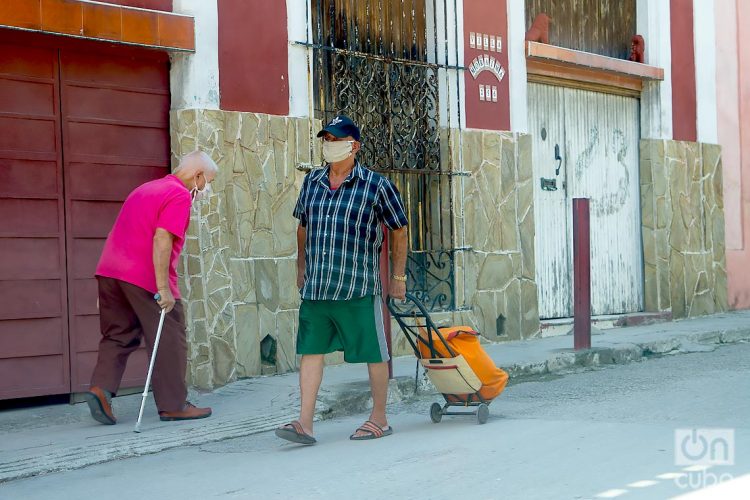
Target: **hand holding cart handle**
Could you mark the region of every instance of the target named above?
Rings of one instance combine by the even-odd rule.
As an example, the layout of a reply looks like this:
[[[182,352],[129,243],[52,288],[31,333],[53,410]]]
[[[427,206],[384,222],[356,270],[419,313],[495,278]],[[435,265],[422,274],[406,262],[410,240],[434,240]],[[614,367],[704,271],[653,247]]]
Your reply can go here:
[[[404,312],[399,310],[396,305],[396,299],[389,295],[387,301],[387,305],[391,315],[399,317],[414,317],[415,315],[421,317],[428,318],[429,314],[423,304],[410,292],[406,292],[405,299],[400,301],[404,304],[411,302],[416,306],[419,311],[419,315],[413,312]]]

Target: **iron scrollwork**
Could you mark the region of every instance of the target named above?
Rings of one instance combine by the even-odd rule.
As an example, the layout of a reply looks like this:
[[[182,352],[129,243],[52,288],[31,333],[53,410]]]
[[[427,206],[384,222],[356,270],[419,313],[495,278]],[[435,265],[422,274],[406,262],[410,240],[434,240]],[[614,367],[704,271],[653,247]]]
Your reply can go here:
[[[440,156],[437,71],[434,67],[367,57],[364,55],[326,51],[322,58],[330,58],[332,73],[330,80],[332,84],[331,104],[325,114],[326,120],[341,112],[347,113],[358,123],[365,134],[361,156],[364,163],[379,171],[410,170],[440,171],[441,167]]]
[[[407,259],[407,289],[419,299],[429,311],[446,311],[455,309],[453,288],[454,284],[454,251],[450,250],[410,252]]]
[[[359,124],[363,134],[360,157],[363,164],[388,176],[401,192],[409,220],[409,250],[407,264],[407,287],[431,311],[454,309],[454,281],[450,176],[442,176],[444,170],[450,171],[449,161],[441,158],[438,65],[428,61],[427,40],[428,13],[437,11],[433,0],[358,0],[354,3],[340,0],[315,0],[312,19],[316,117],[326,121],[338,114],[347,114]]]

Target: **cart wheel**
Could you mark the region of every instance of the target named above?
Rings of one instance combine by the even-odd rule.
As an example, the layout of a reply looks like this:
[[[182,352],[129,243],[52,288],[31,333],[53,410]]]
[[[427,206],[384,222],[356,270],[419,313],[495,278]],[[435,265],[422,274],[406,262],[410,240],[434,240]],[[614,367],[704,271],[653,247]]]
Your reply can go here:
[[[442,406],[438,403],[433,403],[430,408],[430,417],[433,423],[439,423],[442,418]]]
[[[477,419],[479,424],[484,424],[487,422],[489,415],[489,408],[487,404],[483,403],[477,407]]]

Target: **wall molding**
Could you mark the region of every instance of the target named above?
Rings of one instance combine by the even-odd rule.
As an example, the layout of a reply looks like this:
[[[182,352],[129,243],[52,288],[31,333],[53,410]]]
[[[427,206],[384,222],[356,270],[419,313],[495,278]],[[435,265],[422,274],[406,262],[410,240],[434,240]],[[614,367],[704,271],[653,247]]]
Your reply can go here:
[[[160,49],[177,52],[195,52],[194,18],[186,15],[103,3],[78,0],[48,0],[44,2],[29,2],[25,0],[3,0],[0,6],[0,28],[5,28],[120,44]]]
[[[658,67],[565,48],[536,42],[526,42],[526,57],[528,82],[549,84],[633,97],[640,97],[644,81],[660,81],[664,79],[664,70]]]

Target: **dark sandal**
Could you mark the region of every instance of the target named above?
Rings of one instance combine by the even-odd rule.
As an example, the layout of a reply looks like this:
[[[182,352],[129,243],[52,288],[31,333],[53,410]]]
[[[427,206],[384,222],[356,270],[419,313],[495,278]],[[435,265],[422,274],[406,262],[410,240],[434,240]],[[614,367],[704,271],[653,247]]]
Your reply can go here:
[[[391,435],[394,432],[391,426],[383,428],[368,419],[364,424],[355,431],[350,437],[351,440],[371,440]],[[356,433],[361,431],[368,433],[357,437]]]
[[[276,436],[291,442],[304,445],[311,445],[317,442],[315,438],[304,432],[304,431],[299,421],[293,421],[275,430]]]

